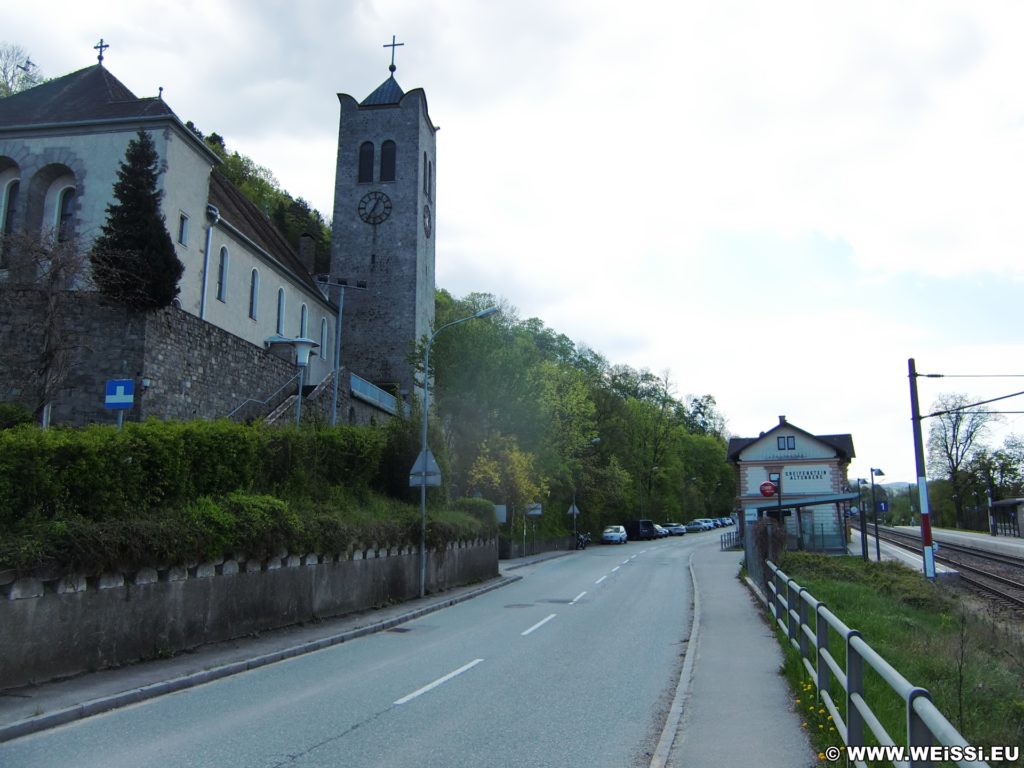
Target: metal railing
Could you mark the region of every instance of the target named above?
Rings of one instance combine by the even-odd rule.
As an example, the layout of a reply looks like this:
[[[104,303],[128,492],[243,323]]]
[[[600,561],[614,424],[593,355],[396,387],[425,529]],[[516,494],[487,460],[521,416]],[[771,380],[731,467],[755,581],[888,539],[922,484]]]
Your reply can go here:
[[[352,394],[375,405],[385,411],[394,415],[398,413],[398,398],[353,373],[350,376],[350,385]]]
[[[768,599],[772,615],[795,649],[799,652],[804,666],[816,686],[819,697],[828,709],[838,732],[847,746],[865,746],[866,725],[880,746],[897,746],[864,699],[864,677],[865,665],[876,673],[906,704],[907,748],[931,746],[935,742],[948,747],[965,747],[969,744],[932,702],[928,690],[914,686],[863,640],[858,630],[851,629],[808,592],[769,560]],[[831,629],[845,642],[846,662],[844,670],[830,651]],[[832,695],[832,680],[837,681],[845,694],[845,722]],[[911,761],[892,764],[912,768],[932,768],[931,759],[915,759],[911,751]],[[988,767],[984,761],[957,761],[958,766]],[[815,617],[815,627],[811,627],[807,620],[812,611]],[[866,763],[857,760],[856,765],[866,768]]]
[[[738,531],[730,531],[720,534],[720,547],[722,551],[737,549],[741,549],[743,544]]]
[[[278,396],[286,389],[291,388],[298,379],[299,375],[295,374],[273,393],[263,400],[247,399],[240,404],[227,414],[227,419],[233,419],[240,410],[251,404],[263,406],[259,415],[263,416],[267,415],[267,410],[271,403],[278,399]],[[281,403],[285,398],[281,398],[274,406],[275,407]]]

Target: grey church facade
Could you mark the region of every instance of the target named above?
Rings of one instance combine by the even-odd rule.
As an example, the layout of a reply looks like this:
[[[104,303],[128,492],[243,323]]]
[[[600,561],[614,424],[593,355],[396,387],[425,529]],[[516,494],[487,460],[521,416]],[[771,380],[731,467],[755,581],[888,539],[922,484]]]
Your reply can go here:
[[[422,89],[404,93],[393,75],[361,102],[342,94],[329,282],[314,274],[313,254],[295,250],[260,211],[218,171],[219,160],[160,97],[136,98],[101,62],[0,101],[0,231],[5,237],[0,270],[0,401],[18,401],[62,424],[109,420],[102,404],[105,380],[127,378],[135,380],[134,418],[214,418],[231,415],[264,416],[287,411],[296,390],[292,346],[282,340],[308,337],[313,343],[303,394],[313,413],[324,408],[333,379],[339,291],[326,283],[365,287],[344,293],[339,420],[363,423],[401,408],[394,395],[409,396],[417,382],[409,353],[432,325],[434,304],[434,202],[435,134]],[[161,162],[162,212],[184,270],[174,308],[141,314],[112,304],[88,287],[87,271],[55,287],[38,259],[20,262],[13,238],[36,238],[51,245],[64,242],[85,254],[104,223],[118,168],[127,146],[141,128],[153,137]]]

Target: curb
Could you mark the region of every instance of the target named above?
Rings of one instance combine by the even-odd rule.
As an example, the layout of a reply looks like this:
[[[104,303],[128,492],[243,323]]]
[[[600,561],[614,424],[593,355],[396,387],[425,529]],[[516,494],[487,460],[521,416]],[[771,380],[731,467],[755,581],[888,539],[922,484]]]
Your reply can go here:
[[[693,608],[690,633],[684,660],[674,698],[657,746],[650,762],[650,768],[662,768],[666,765],[684,714],[684,705],[689,695],[692,682],[701,618],[701,607],[698,586],[693,564],[693,552],[689,554],[688,565],[692,584]]]
[[[576,550],[553,550],[552,554],[544,553],[540,553],[534,559],[527,562],[518,563],[514,565],[503,567],[503,570],[508,571],[514,570],[561,557],[566,555],[573,554]],[[499,562],[499,569],[501,567]]]
[[[244,660],[226,664],[169,680],[159,682],[89,701],[59,710],[0,726],[0,743],[159,696],[194,687],[226,677],[315,651],[385,630],[482,595],[520,580],[521,576],[499,576],[497,582],[448,599],[443,600],[376,623]]]

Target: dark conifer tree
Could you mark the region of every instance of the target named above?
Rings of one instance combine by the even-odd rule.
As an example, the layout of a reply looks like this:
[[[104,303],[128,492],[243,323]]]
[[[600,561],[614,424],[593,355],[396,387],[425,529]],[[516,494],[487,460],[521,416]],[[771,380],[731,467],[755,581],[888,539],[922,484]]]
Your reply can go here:
[[[103,293],[127,305],[142,308],[158,308],[168,306],[179,293],[178,282],[185,268],[176,255],[174,245],[166,229],[159,207],[163,192],[157,188],[157,180],[160,173],[156,148],[148,133],[140,129],[136,138],[131,141],[118,171],[118,179],[114,186],[114,201],[107,206],[107,221],[90,254],[96,282]]]

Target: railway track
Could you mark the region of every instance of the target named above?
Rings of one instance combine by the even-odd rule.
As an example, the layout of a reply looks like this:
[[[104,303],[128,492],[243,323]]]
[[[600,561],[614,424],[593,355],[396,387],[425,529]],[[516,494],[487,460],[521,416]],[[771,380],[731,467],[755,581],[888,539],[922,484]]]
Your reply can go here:
[[[1024,559],[996,553],[986,552],[945,542],[939,542],[939,552],[935,554],[935,560],[955,568],[959,571],[961,581],[972,586],[978,591],[1010,604],[1019,609],[1024,609]],[[919,536],[881,527],[878,534],[881,540],[918,554],[922,553]]]

